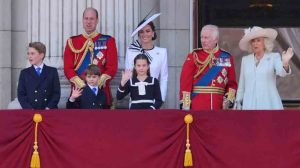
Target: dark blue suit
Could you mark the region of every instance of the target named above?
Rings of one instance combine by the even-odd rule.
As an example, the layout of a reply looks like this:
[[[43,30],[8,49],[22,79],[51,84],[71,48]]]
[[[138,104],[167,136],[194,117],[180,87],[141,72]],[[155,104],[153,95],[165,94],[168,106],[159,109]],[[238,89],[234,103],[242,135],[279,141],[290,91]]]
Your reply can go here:
[[[57,70],[56,68],[47,66],[44,64],[42,71],[42,73],[38,76],[34,67],[34,66],[27,68],[22,70],[19,78],[18,89],[18,99],[23,109],[44,109],[47,107],[51,109],[57,108],[58,103],[60,98],[60,84]]]
[[[94,93],[88,85],[83,88],[82,95],[75,100],[75,102],[71,102],[68,100],[66,107],[69,109],[104,109],[109,107],[106,104],[106,97],[104,91],[98,88],[98,92],[96,96]]]

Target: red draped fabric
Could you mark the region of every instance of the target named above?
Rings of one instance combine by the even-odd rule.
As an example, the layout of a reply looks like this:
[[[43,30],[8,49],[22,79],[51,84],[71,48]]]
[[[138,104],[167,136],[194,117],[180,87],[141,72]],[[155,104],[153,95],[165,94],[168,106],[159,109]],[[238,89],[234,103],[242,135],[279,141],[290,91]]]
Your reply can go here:
[[[186,137],[186,125],[183,117],[188,113],[177,110],[160,110],[156,111],[134,110],[117,110],[113,111],[107,110],[102,111],[92,110],[57,110],[41,111],[19,110],[1,110],[0,115],[0,168],[29,168],[33,150],[34,134],[34,128],[35,124],[32,119],[35,112],[41,113],[43,119],[38,128],[38,142],[41,168],[133,168],[183,168]],[[198,111],[190,111],[194,119],[190,129],[190,139],[194,168],[298,168],[300,164],[300,111],[214,111],[210,112]]]

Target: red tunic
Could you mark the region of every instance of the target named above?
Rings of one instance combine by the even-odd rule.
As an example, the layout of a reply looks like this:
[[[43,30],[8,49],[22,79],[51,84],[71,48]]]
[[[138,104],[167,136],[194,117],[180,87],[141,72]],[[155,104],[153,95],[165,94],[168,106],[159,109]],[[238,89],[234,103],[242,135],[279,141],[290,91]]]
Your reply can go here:
[[[221,66],[220,71],[217,71],[216,75],[209,80],[207,85],[199,86],[195,86],[198,80],[204,76],[212,66],[212,65],[216,64],[215,60],[217,60],[221,54],[221,52],[226,52],[220,50],[221,49],[216,48],[215,51],[211,57],[211,59],[209,58],[209,54],[202,49],[197,49],[190,53],[188,55],[183,65],[180,80],[180,99],[182,103],[184,95],[190,95],[191,102],[190,107],[193,111],[194,110],[222,109],[223,103],[223,98],[225,94],[232,95],[235,97],[235,93],[237,88],[236,76],[235,73],[233,57],[228,53],[229,57],[227,66]]]
[[[93,43],[91,43],[94,51],[99,49],[100,44],[102,46],[98,55],[90,58],[89,64],[94,63],[92,64],[97,64],[100,69],[102,75],[105,74],[111,78],[107,80],[103,89],[106,95],[108,105],[112,105],[112,97],[109,85],[111,80],[112,80],[116,73],[118,64],[116,44],[115,43],[115,39],[112,37],[98,33],[91,36]],[[89,45],[85,45],[88,39],[87,35],[82,34],[80,35],[71,37],[67,42],[64,53],[64,73],[68,80],[70,80],[78,75],[83,81],[85,72],[80,75],[75,71],[77,70],[79,65],[82,64],[82,61],[85,57],[87,53]],[[107,39],[107,41],[101,44],[95,42],[102,37]],[[77,53],[73,52],[76,51]]]

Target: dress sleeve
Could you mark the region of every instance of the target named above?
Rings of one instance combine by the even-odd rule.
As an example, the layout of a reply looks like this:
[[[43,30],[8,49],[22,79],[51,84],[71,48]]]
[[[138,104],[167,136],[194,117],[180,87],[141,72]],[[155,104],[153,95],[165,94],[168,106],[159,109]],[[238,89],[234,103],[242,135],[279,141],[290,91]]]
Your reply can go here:
[[[133,62],[132,57],[133,57],[132,53],[129,48],[127,48],[125,60],[125,69],[128,70],[132,70],[133,68]]]
[[[285,77],[287,75],[291,74],[291,69],[289,65],[289,69],[287,73],[286,71],[283,67],[283,65],[280,54],[278,53],[272,53],[275,55],[272,55],[274,67],[275,69],[276,75],[283,77]]]
[[[66,104],[66,108],[69,109],[80,109],[80,97],[78,98],[73,102],[71,102],[68,98],[68,100]]]
[[[154,105],[155,109],[159,109],[161,106],[163,102],[162,100],[160,86],[159,82],[155,77],[154,79],[154,97],[155,101]]]
[[[193,55],[191,52],[187,57],[184,63],[181,71],[180,82],[180,102],[182,102],[183,95],[184,91],[186,93],[191,93],[193,85],[193,81],[194,71],[196,67],[195,63],[194,62]]]
[[[117,50],[115,40],[112,36],[108,41],[107,44],[107,54],[106,58],[105,69],[103,73],[108,75],[112,78],[114,77],[117,72],[118,66]]]
[[[242,58],[241,66],[240,75],[238,88],[237,92],[236,101],[242,102],[245,89],[245,79],[244,70],[245,66],[244,61],[245,63],[244,58]]]
[[[17,94],[18,100],[20,104],[23,109],[33,109],[33,107],[31,105],[28,100],[29,98],[28,99],[28,94],[26,90],[26,86],[25,86],[26,84],[24,70],[22,70],[20,74],[18,85]]]
[[[129,94],[130,90],[130,83],[129,85],[130,80],[128,80],[124,86],[120,86],[122,85],[120,84],[117,90],[117,97],[116,95],[117,99],[117,100],[121,100],[122,99],[127,95]]]
[[[75,55],[70,48],[69,44],[69,40],[73,40],[71,38],[67,40],[64,52],[64,71],[65,75],[67,78],[69,80],[74,77],[78,75],[77,74],[75,71],[75,64],[74,66],[75,59]]]
[[[164,54],[162,62],[162,65],[160,73],[160,85],[161,93],[162,101],[165,101],[166,99],[167,90],[168,80],[168,68],[167,55],[167,51],[168,50],[164,49]]]

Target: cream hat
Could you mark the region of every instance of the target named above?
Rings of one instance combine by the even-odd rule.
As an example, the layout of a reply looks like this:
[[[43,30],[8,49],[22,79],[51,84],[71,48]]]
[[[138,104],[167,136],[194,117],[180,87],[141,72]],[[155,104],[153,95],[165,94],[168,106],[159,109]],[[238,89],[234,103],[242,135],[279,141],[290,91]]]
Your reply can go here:
[[[276,39],[278,33],[277,32],[275,29],[267,28],[263,28],[256,26],[254,26],[254,27],[246,29],[245,29],[244,33],[245,33],[241,40],[240,39],[239,45],[240,49],[246,51],[248,50],[249,42],[253,39],[261,37],[263,37],[271,39],[272,41]]]

